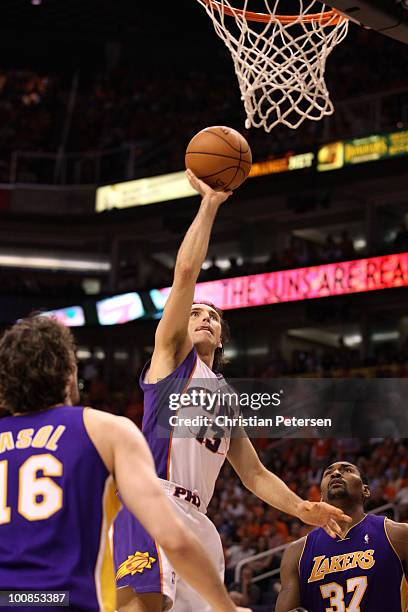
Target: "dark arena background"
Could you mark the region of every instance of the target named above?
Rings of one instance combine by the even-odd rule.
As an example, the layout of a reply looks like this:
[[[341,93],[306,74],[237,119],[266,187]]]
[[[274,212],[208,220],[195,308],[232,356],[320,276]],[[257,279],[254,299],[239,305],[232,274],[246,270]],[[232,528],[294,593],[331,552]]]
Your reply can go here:
[[[306,121],[296,130],[278,126],[268,134],[261,129],[245,129],[245,116],[231,58],[200,4],[191,0],[155,3],[120,0],[1,0],[0,35],[0,323],[3,329],[33,311],[52,311],[74,329],[83,404],[132,418],[140,427],[144,404],[137,377],[152,351],[155,327],[163,309],[165,288],[170,287],[177,249],[199,205],[198,197],[179,192],[170,178],[151,178],[184,171],[184,150],[195,132],[212,125],[227,125],[241,132],[251,145],[254,163],[251,176],[219,212],[199,281],[214,283],[205,287],[215,305],[225,309],[233,337],[226,350],[226,377],[257,378],[408,378],[408,91],[407,48],[403,43],[351,22],[348,36],[327,59],[327,81],[336,112],[318,122]],[[397,393],[393,400],[396,418],[381,417],[366,438],[322,439],[309,431],[295,440],[257,438],[254,442],[263,462],[300,495],[313,501],[320,500],[319,484],[324,467],[338,458],[356,463],[369,477],[372,494],[369,509],[400,521],[408,520],[408,443],[398,435],[406,420],[406,399]],[[226,563],[226,585],[242,603],[257,612],[272,612],[279,590],[279,567],[283,548],[309,531],[298,521],[273,510],[246,491],[227,465],[218,481],[209,513],[223,539]]]

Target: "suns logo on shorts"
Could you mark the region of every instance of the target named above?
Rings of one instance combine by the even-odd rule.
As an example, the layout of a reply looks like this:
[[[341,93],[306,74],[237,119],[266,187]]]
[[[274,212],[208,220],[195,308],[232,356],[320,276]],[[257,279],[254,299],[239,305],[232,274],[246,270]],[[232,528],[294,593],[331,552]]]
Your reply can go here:
[[[128,557],[119,567],[116,575],[116,579],[118,580],[129,574],[133,576],[133,575],[137,573],[142,573],[146,569],[152,569],[152,563],[156,562],[156,559],[150,556],[148,552],[142,552],[138,551],[133,555],[129,555]]]

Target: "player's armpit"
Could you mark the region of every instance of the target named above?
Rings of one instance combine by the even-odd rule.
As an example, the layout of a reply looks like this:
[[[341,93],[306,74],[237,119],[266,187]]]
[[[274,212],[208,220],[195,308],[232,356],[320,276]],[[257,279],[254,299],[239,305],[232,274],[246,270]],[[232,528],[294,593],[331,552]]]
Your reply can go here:
[[[300,599],[299,570],[299,563],[302,552],[304,546],[305,538],[302,538],[292,544],[286,549],[281,562],[280,575],[282,587],[279,594],[275,610],[277,612],[288,612],[301,604]]]

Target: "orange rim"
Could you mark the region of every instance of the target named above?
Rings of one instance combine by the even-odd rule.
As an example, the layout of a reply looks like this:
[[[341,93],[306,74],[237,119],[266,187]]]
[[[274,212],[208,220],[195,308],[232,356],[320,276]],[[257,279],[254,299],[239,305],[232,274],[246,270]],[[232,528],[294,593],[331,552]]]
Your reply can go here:
[[[275,15],[263,13],[260,13],[231,8],[222,4],[216,0],[204,0],[206,4],[210,5],[219,11],[233,17],[244,17],[247,21],[264,22],[278,21],[283,24],[290,24],[298,21],[305,23],[318,23],[323,26],[329,25],[333,26],[345,20],[346,18],[333,9],[332,10],[320,13],[313,13],[306,15],[299,20],[299,15]]]

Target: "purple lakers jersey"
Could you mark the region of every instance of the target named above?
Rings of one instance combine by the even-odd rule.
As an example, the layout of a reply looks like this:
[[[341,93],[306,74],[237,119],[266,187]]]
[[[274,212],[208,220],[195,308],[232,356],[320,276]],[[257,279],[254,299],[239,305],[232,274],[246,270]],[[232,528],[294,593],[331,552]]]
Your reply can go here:
[[[110,553],[108,529],[119,507],[112,479],[87,433],[83,419],[83,407],[54,407],[41,412],[0,418],[0,590],[20,590],[69,591],[70,610],[114,612],[115,608],[115,585],[112,559]]]
[[[301,605],[309,611],[318,612],[329,612],[335,610],[353,612],[396,612],[405,612],[407,604],[407,584],[404,574],[402,564],[389,539],[387,532],[387,519],[382,516],[366,515],[364,519],[349,530],[344,538],[333,539],[321,528],[314,530],[307,536],[299,564]]]

